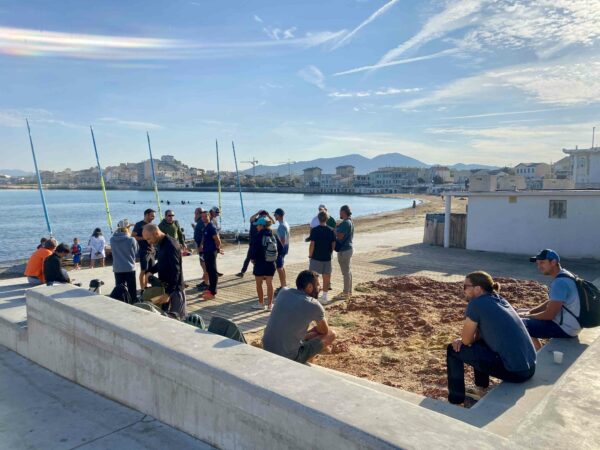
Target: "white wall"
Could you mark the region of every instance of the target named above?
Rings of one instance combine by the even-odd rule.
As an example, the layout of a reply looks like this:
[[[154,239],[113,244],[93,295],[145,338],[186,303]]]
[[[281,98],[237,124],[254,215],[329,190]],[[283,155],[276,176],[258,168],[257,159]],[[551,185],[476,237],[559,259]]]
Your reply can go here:
[[[566,257],[588,257],[599,258],[600,244],[600,195],[587,195],[516,195],[517,203],[509,203],[509,195],[497,196],[469,196],[467,226],[467,249],[508,253],[533,255],[543,248],[551,248]],[[567,219],[549,219],[549,201],[551,200],[567,200]]]

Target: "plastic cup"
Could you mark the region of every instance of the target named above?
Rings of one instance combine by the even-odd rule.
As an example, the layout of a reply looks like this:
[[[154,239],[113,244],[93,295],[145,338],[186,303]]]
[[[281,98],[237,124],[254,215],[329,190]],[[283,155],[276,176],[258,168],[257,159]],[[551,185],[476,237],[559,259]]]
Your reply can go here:
[[[554,361],[556,364],[562,364],[563,360],[563,352],[557,351],[553,351],[553,355]]]

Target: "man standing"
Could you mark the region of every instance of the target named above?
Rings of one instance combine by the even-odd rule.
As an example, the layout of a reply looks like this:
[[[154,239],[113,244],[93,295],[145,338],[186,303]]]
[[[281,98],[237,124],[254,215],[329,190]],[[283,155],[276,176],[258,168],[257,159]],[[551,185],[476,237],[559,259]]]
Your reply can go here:
[[[221,226],[219,218],[220,214],[220,208],[216,206],[214,206],[210,209],[209,213],[210,221],[213,225],[217,233],[219,233],[221,229]],[[217,270],[217,276],[220,277],[224,275]],[[215,269],[216,267],[216,258],[215,260]]]
[[[326,225],[327,217],[327,213],[322,211],[317,215],[320,223],[317,227],[312,228],[310,234],[309,257],[310,261],[308,269],[323,276],[323,291],[322,300],[323,304],[328,303],[328,292],[330,289],[330,284],[332,269],[331,262],[336,240],[335,232]]]
[[[159,229],[164,233],[172,237],[178,241],[182,249],[186,249],[184,236],[178,221],[175,220],[175,215],[173,211],[169,209],[165,211],[165,216],[159,225]]]
[[[205,290],[203,294],[203,300],[209,300],[214,299],[217,292],[218,275],[216,263],[217,254],[219,253],[223,254],[221,247],[221,243],[219,235],[210,218],[209,214],[205,210],[201,216],[202,221],[204,225],[203,236],[200,250],[203,256],[209,283],[208,289]]]
[[[320,204],[318,208],[318,212],[316,216],[312,219],[310,223],[310,227],[311,229],[315,227],[319,226],[320,223],[318,217],[318,213],[324,211],[327,215],[326,225],[332,229],[335,229],[336,225],[336,219],[331,216],[330,216],[326,207],[324,204]]]
[[[61,262],[64,257],[70,253],[68,245],[62,243],[58,245],[53,253],[44,260],[44,276],[45,280],[48,285],[55,282],[62,283],[70,283],[71,281],[67,271],[62,266]]]
[[[277,208],[274,212],[274,216],[277,221],[278,225],[276,234],[278,255],[276,262],[276,268],[280,282],[280,287],[275,292],[275,297],[281,289],[287,286],[286,279],[286,273],[284,265],[284,260],[289,250],[290,232],[290,228],[288,223],[284,219],[285,211],[281,208]]]
[[[148,224],[143,227],[142,237],[151,245],[159,247],[158,256],[158,262],[147,268],[147,273],[158,273],[158,277],[165,289],[165,293],[162,299],[164,310],[182,320],[186,317],[186,299],[184,289],[184,282],[182,266],[182,259],[181,248],[178,242],[170,236],[165,234],[154,224]]]
[[[202,215],[205,211],[202,207],[198,207],[195,211],[194,219],[195,223],[193,224],[194,232],[194,240],[196,244],[200,263],[202,271],[202,282],[197,285],[198,290],[202,291],[208,288],[208,283],[209,281],[208,274],[204,260],[203,254],[201,250],[204,230],[205,226],[202,220]]]
[[[350,207],[347,205],[343,205],[340,209],[340,217],[342,221],[335,230],[336,232],[336,250],[338,253],[338,261],[343,277],[343,291],[342,295],[347,298],[352,294],[353,288],[352,283],[351,260],[353,253],[353,242],[354,226],[351,218],[352,214]]]
[[[115,280],[115,285],[125,284],[132,303],[137,303],[137,294],[135,270],[135,258],[139,251],[139,247],[138,243],[134,238],[130,236],[130,227],[134,225],[129,223],[128,219],[123,219],[117,223],[117,229],[110,239],[113,262],[113,269]]]
[[[40,285],[46,282],[44,274],[44,262],[54,251],[57,246],[57,242],[53,237],[45,241],[42,247],[37,249],[30,257],[27,264],[24,274],[27,278],[28,284],[35,286]]]
[[[140,288],[143,290],[148,286],[148,277],[147,272],[148,268],[154,266],[155,262],[155,255],[156,251],[153,245],[149,244],[143,237],[143,230],[144,226],[151,223],[155,218],[155,211],[152,209],[146,209],[144,212],[144,219],[136,223],[132,231],[132,237],[138,242],[139,250],[140,273],[139,278]]]
[[[296,280],[296,289],[284,289],[280,292],[266,327],[263,338],[263,348],[268,351],[301,363],[305,363],[321,352],[335,340],[336,334],[327,324],[323,307],[317,300],[320,288],[319,280],[317,274],[308,270],[300,272]],[[315,321],[317,325],[309,330],[309,325]]]
[[[530,258],[530,262],[535,262],[539,271],[543,274],[552,277],[549,292],[549,300],[526,312],[522,313],[523,320],[537,351],[542,347],[538,338],[567,338],[576,337],[582,329],[577,318],[580,314],[580,301],[578,291],[574,279],[574,275],[561,267],[559,254],[550,249],[544,249],[537,255]]]

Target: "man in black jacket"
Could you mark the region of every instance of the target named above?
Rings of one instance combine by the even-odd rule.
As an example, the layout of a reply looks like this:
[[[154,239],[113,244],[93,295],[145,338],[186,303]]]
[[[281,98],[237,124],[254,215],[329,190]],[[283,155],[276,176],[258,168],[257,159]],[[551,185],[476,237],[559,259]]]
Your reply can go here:
[[[68,246],[61,242],[56,248],[53,254],[47,257],[44,263],[44,277],[48,286],[55,282],[62,283],[70,283],[70,279],[66,270],[61,267],[61,260],[70,253]]]
[[[181,248],[179,243],[174,239],[160,230],[157,225],[151,224],[146,224],[143,229],[143,237],[149,244],[159,248],[158,253],[158,262],[153,265],[146,270],[147,273],[158,273],[158,277],[165,289],[165,298],[163,298],[163,310],[176,316],[182,321],[186,315],[186,301],[184,289],[184,285]]]

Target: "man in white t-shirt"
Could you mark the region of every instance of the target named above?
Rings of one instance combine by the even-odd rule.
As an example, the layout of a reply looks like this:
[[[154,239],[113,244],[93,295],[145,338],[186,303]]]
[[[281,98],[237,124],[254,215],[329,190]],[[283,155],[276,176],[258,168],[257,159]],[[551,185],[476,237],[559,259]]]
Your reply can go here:
[[[574,279],[574,275],[561,267],[559,254],[550,249],[545,249],[529,260],[536,263],[539,271],[543,274],[553,278],[549,290],[549,300],[534,308],[522,314],[523,320],[537,351],[542,347],[538,338],[567,338],[576,337],[582,329],[577,318],[580,314],[580,301],[578,291]]]

